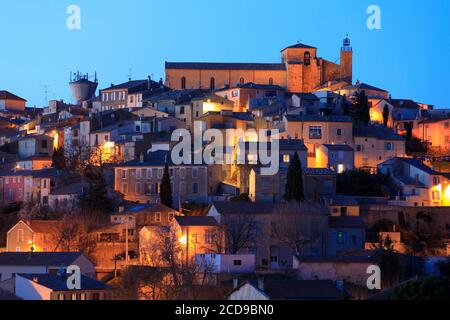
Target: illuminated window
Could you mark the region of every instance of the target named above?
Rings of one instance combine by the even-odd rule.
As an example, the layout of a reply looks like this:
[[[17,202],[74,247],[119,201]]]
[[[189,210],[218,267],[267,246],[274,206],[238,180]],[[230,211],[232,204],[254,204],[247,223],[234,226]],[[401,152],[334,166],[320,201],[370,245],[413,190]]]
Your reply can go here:
[[[309,52],[308,51],[304,53],[304,65],[310,65],[311,56]]]
[[[343,173],[345,169],[343,164],[338,164],[338,174],[339,174]]]
[[[322,127],[320,126],[310,126],[309,129],[309,138],[312,139],[322,139]]]
[[[290,155],[289,154],[285,154],[284,156],[283,154],[283,162],[285,163],[289,163],[290,161]]]

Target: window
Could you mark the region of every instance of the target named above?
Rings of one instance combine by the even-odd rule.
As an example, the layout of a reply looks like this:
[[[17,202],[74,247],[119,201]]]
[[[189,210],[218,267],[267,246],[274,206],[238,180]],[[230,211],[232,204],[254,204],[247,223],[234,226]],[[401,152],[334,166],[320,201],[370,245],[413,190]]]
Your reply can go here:
[[[357,153],[358,152],[362,152],[363,150],[363,146],[361,145],[357,145],[356,148]]]
[[[48,146],[47,140],[41,140],[41,147],[42,149],[46,149]]]
[[[147,170],[147,178],[150,179],[152,178],[152,170],[153,169],[149,168]]]
[[[197,178],[198,176],[198,168],[192,168],[192,176],[193,178]]]
[[[184,179],[186,175],[186,169],[184,168],[180,168],[179,172],[180,178]]]
[[[134,96],[130,96],[130,103],[134,103]]]
[[[245,79],[242,77],[241,76],[239,83],[241,84],[239,85],[244,85],[245,83]]]
[[[438,177],[433,177],[433,185],[436,186],[440,184],[440,178]]]
[[[192,234],[191,237],[191,242],[194,243],[198,243],[198,239],[197,234]]]
[[[273,78],[269,78],[269,85],[273,85],[273,82],[274,84]]]
[[[170,223],[174,218],[174,214],[173,213],[169,213],[168,218],[168,219]]]
[[[306,51],[304,54],[304,65],[310,65],[311,56],[310,52]]]
[[[343,244],[344,242],[344,232],[340,231],[338,232],[337,233],[337,244]]]
[[[19,240],[16,240],[20,243],[24,242],[24,230],[22,229],[18,229],[18,233],[17,234],[18,238],[17,239]]]
[[[182,106],[180,108],[180,114],[184,114],[185,112],[185,108],[186,107]]]
[[[121,175],[122,179],[126,179],[127,171],[125,170],[121,170]]]
[[[286,163],[290,163],[290,156],[289,154],[285,154],[284,156],[283,154],[283,162]]]
[[[193,194],[197,194],[198,192],[198,185],[197,183],[193,183],[192,188],[192,192]]]
[[[312,139],[322,139],[322,127],[320,126],[310,126],[309,129],[309,138]]]
[[[393,143],[391,142],[387,142],[386,145],[386,150],[390,151],[393,150]]]
[[[162,168],[158,168],[158,178],[161,179],[163,175],[163,169]]]
[[[99,300],[99,293],[93,293],[92,296],[92,300]]]
[[[342,134],[342,129],[337,129],[337,132],[336,132],[338,136],[341,136]]]
[[[63,294],[58,294],[58,300],[62,301],[65,300],[65,295]]]
[[[234,266],[241,266],[242,264],[242,260],[234,260],[233,263]]]
[[[205,233],[204,238],[205,236],[205,243],[208,244],[212,244],[214,241],[214,234],[212,230],[206,230]]]
[[[239,94],[239,90],[233,90],[232,93],[232,97],[238,97]]]
[[[141,126],[140,125],[136,125],[135,130],[136,128],[136,132],[141,132]]]
[[[215,89],[215,79],[213,76],[210,80],[210,89],[213,90]]]
[[[161,222],[161,213],[160,212],[156,212],[155,215],[155,221],[157,222]]]
[[[187,78],[183,77],[181,79],[181,87],[182,89],[186,89],[186,79]]]

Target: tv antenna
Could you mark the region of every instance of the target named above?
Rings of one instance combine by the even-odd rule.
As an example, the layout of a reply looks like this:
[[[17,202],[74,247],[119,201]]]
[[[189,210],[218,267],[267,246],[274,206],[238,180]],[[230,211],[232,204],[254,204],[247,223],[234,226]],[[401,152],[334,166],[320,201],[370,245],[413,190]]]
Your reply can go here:
[[[130,67],[129,72],[127,76],[130,82],[132,78],[132,70]]]
[[[43,92],[45,97],[45,103],[47,107],[48,104],[48,98],[49,88],[52,86],[48,85],[41,85],[41,87],[45,89],[44,90]]]

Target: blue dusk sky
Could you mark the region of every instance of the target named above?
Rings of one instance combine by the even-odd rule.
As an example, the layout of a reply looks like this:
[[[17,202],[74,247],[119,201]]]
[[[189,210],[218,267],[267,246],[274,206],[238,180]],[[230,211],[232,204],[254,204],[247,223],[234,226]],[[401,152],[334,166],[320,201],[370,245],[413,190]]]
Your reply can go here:
[[[48,98],[71,100],[68,84],[70,72],[78,70],[91,73],[97,71],[101,88],[126,81],[131,70],[132,79],[141,79],[153,74],[154,80],[164,76],[164,61],[241,62],[279,62],[281,49],[298,41],[318,47],[318,56],[337,62],[342,41],[348,32],[354,51],[354,79],[389,90],[394,98],[407,98],[441,107],[450,107],[449,83],[450,63],[450,0],[332,0],[274,0],[126,0],[0,0],[0,87],[26,98],[29,106],[41,106],[45,104],[44,85],[48,85]],[[74,4],[81,8],[81,30],[70,30],[66,27],[67,7]],[[377,4],[381,10],[381,30],[369,30],[366,25],[368,5]]]

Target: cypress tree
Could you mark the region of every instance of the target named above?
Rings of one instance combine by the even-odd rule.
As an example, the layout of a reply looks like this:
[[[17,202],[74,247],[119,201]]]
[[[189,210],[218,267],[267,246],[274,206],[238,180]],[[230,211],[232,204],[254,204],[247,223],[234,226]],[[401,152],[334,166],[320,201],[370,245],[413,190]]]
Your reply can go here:
[[[161,181],[160,190],[160,196],[161,204],[162,204],[168,207],[173,208],[173,202],[171,185],[169,169],[168,163],[166,163],[164,170],[163,176]]]
[[[302,173],[302,168],[300,160],[298,155],[296,151],[293,157],[289,166],[287,174],[287,180],[284,198],[286,201],[290,201],[294,200],[300,203],[304,198],[303,182]]]
[[[388,125],[389,117],[390,111],[389,113],[389,108],[386,104],[383,109],[383,124],[386,128]]]

